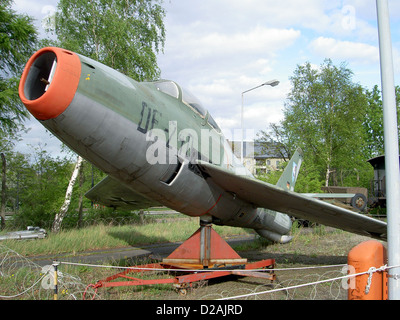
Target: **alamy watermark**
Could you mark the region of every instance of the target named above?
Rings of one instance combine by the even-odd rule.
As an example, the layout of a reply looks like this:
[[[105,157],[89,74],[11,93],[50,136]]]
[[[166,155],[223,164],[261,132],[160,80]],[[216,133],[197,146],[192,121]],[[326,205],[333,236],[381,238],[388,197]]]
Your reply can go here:
[[[198,160],[209,162],[218,165],[230,163],[234,160],[235,156],[240,157],[242,150],[242,140],[243,142],[243,156],[248,159],[254,157],[254,129],[249,129],[243,130],[235,128],[227,139],[223,134],[217,133],[214,129],[202,128],[200,132],[190,128],[179,129],[177,121],[169,121],[168,129],[163,130],[155,128],[146,132],[146,141],[152,142],[146,150],[146,159],[149,164],[177,164],[177,156],[184,161],[191,162]]]
[[[350,265],[346,265],[342,268],[341,273],[345,275],[349,275],[349,277],[347,278],[343,278],[341,284],[343,289],[347,290],[356,288],[356,281],[355,276],[350,276],[356,274],[354,266]]]
[[[44,30],[47,32],[55,30],[56,24],[56,9],[54,6],[50,5],[45,5],[40,12],[46,16],[42,19],[41,24]]]
[[[341,11],[342,15],[342,17],[341,24],[343,29],[351,31],[356,29],[357,25],[356,13],[356,9],[354,6],[348,5],[344,5]]]

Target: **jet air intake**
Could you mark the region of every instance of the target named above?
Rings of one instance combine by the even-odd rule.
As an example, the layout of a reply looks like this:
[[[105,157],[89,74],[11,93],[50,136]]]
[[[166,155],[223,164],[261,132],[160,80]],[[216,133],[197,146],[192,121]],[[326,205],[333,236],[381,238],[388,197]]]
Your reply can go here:
[[[75,95],[79,82],[81,71],[81,65],[79,57],[74,53],[64,49],[56,48],[44,48],[36,52],[29,60],[23,72],[19,86],[19,94],[22,101],[32,115],[39,120],[46,120],[55,118],[65,111],[70,104]]]

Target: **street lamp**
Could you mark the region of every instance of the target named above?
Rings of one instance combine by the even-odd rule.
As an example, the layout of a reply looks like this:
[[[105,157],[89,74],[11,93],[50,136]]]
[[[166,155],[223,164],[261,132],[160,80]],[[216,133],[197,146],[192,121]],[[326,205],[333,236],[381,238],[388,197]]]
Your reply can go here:
[[[246,93],[248,92],[267,85],[274,87],[278,85],[280,82],[277,80],[270,80],[260,85],[245,91],[241,93],[242,97],[241,118],[241,128],[242,132],[241,143],[241,162],[243,165],[243,156],[244,138],[244,127],[243,120],[244,102],[244,93]]]

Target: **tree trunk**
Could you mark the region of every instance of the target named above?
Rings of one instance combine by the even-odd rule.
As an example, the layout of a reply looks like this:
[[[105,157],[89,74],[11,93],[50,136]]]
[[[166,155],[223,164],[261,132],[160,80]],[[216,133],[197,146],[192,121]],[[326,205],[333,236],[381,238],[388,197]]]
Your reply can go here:
[[[59,213],[56,214],[52,227],[52,232],[58,232],[60,231],[62,222],[64,218],[67,213],[71,200],[74,185],[76,181],[82,164],[82,160],[84,160],[79,156],[78,155],[77,161],[68,186],[66,192],[64,204],[61,207]]]
[[[79,184],[80,190],[79,200],[78,205],[78,227],[79,229],[82,225],[83,201],[83,196],[82,187],[85,180],[83,167],[84,165],[84,163],[82,163],[79,176],[80,176]]]
[[[6,198],[6,159],[4,153],[1,153],[2,165],[2,182],[1,201],[1,229],[2,231],[5,227],[5,218]]]
[[[329,185],[330,170],[329,165],[326,171],[325,182],[325,187],[328,187]]]
[[[330,150],[328,156],[326,163],[327,162],[326,166],[327,166],[326,170],[325,181],[325,187],[328,187],[329,185],[329,180],[331,171],[332,172],[331,168],[332,150]]]

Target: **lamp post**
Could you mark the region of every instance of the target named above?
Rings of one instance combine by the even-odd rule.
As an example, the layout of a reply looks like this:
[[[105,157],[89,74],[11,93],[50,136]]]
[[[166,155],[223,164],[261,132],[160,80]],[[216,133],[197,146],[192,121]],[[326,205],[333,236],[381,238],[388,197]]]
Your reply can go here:
[[[248,92],[267,85],[274,87],[278,85],[280,82],[277,80],[271,80],[255,87],[242,92],[241,96],[242,96],[241,116],[241,129],[242,133],[241,140],[241,162],[243,165],[243,156],[244,138],[244,125],[243,121],[244,103],[244,94]]]

